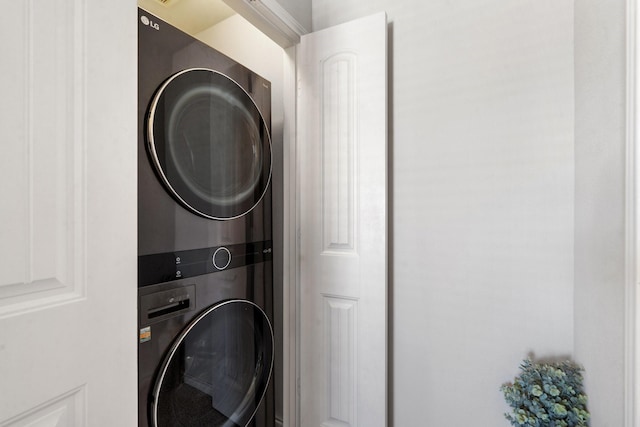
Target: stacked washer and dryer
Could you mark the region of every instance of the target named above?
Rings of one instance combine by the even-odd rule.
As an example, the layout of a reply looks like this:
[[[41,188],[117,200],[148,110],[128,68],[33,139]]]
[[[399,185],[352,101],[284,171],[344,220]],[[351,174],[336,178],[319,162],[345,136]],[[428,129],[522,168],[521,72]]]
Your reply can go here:
[[[270,427],[274,425],[274,386],[271,378],[274,359],[272,267],[270,102],[270,83],[241,65],[145,11],[139,9],[139,135],[138,139],[139,291],[139,427],[247,426]]]

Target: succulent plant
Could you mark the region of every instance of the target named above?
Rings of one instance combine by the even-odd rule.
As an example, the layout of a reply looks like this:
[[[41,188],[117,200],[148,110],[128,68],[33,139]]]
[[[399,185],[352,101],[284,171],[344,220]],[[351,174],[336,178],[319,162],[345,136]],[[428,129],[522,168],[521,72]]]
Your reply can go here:
[[[510,421],[512,426],[537,427],[589,427],[590,415],[586,408],[587,398],[583,388],[582,368],[573,362],[568,360],[556,363],[536,363],[527,358],[520,366],[521,372],[512,383],[505,383],[501,388],[506,401],[513,410],[505,415],[506,419]]]

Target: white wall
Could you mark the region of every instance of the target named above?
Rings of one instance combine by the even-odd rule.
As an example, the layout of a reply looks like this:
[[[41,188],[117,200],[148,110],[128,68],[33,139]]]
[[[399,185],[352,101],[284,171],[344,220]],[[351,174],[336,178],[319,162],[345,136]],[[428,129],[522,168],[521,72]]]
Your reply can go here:
[[[625,1],[580,0],[575,2],[575,26],[576,148],[575,153],[576,163],[575,326],[575,353],[586,369],[585,383],[589,396],[592,425],[600,427],[618,427],[624,424],[624,371],[624,256],[625,242],[624,238],[625,116]]]
[[[283,49],[259,31],[239,15],[235,15],[194,36],[257,73],[271,82],[272,96],[272,146],[273,172],[272,177],[273,199],[274,273],[275,334],[276,347],[282,350],[282,311],[283,291],[282,287],[283,219],[283,121],[284,117],[283,102],[283,86],[285,53]],[[276,416],[282,419],[282,378],[283,374],[282,355],[276,358],[274,377],[276,381]]]
[[[390,21],[391,74],[392,228],[392,421],[394,426],[507,426],[502,414],[507,408],[498,388],[518,373],[518,363],[531,351],[542,357],[573,355],[574,211],[574,153],[573,0],[434,0],[425,2],[421,0],[313,0],[313,26],[315,30],[385,9]]]

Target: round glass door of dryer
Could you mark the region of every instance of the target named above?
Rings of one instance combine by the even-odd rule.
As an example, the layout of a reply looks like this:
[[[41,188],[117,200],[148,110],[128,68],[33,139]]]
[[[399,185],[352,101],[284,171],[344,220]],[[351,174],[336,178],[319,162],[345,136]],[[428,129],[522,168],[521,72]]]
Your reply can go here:
[[[171,195],[192,212],[211,219],[230,219],[239,217],[252,210],[261,200],[269,184],[271,173],[271,143],[267,125],[258,108],[249,94],[237,83],[222,73],[207,69],[188,69],[175,74],[161,85],[151,102],[147,124],[147,140],[150,157],[159,177]]]
[[[254,416],[265,394],[272,371],[274,352],[272,327],[265,314],[257,305],[245,300],[232,300],[217,305],[206,310],[192,321],[172,346],[161,368],[154,388],[151,408],[153,427],[189,427],[196,426],[225,427],[246,426]]]

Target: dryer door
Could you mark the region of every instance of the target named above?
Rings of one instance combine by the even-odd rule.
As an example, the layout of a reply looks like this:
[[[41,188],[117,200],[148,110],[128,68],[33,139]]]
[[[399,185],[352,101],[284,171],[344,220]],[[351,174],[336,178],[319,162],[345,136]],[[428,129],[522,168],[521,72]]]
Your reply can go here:
[[[246,426],[254,416],[266,391],[271,373],[274,355],[273,334],[269,320],[263,311],[254,303],[243,300],[231,300],[211,307],[195,318],[176,340],[160,369],[153,393],[151,412],[154,427],[187,427],[196,426],[227,427]]]
[[[249,94],[237,83],[225,75],[209,69],[188,69],[175,74],[162,84],[152,100],[147,121],[147,138],[149,154],[159,176],[170,193],[189,210],[210,219],[229,219],[239,217],[250,211],[262,198],[268,186],[271,174],[271,144],[267,125]]]

